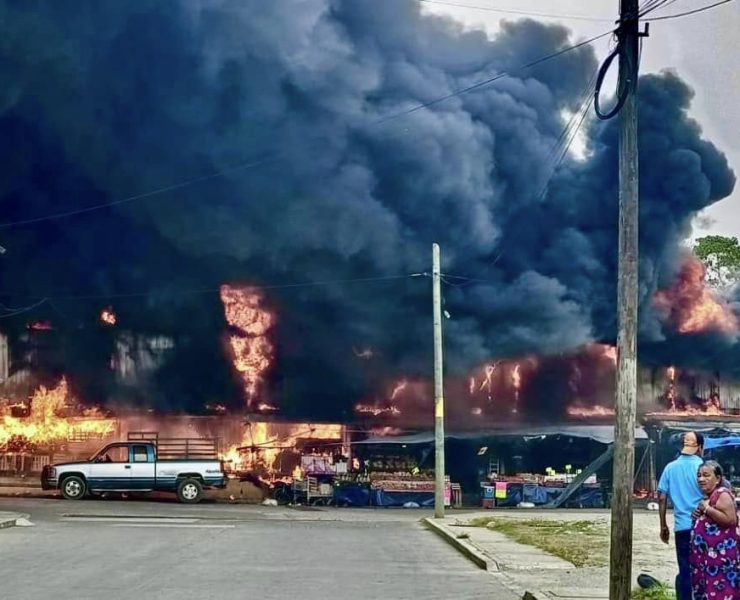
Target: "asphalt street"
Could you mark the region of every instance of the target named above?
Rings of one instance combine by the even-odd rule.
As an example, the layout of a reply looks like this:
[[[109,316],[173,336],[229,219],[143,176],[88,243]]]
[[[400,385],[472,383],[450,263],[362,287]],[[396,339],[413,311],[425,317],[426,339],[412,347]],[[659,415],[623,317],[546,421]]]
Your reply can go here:
[[[463,600],[513,600],[515,596],[500,585],[495,576],[480,570],[418,523],[427,512],[396,510],[298,509],[237,505],[205,504],[186,506],[170,502],[99,500],[69,502],[65,500],[0,498],[0,510],[27,513],[36,527],[18,527],[0,530],[0,588],[6,600],[106,600],[273,599],[298,598],[302,600],[350,599],[429,600],[455,598]]]

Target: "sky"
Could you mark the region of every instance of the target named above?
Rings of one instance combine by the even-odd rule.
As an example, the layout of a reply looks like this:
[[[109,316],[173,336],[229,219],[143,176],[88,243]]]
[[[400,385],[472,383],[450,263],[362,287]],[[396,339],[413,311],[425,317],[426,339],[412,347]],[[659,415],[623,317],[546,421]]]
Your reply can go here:
[[[740,112],[736,109],[740,99],[740,75],[733,57],[737,55],[735,36],[740,19],[740,2],[729,3],[688,17],[653,22],[650,27],[650,36],[643,44],[642,73],[656,73],[667,69],[676,71],[695,91],[691,114],[700,124],[706,136],[727,154],[730,164],[736,172],[740,171]],[[618,0],[513,0],[444,0],[444,3],[424,1],[426,11],[450,16],[471,28],[482,28],[492,33],[497,31],[502,20],[514,20],[526,17],[490,10],[499,9],[605,19],[617,18]],[[702,212],[694,222],[693,238],[711,234],[740,236],[740,185],[733,194]],[[536,15],[537,20],[562,23],[572,29],[576,38],[587,39],[609,29],[610,22],[568,18],[547,18]],[[674,14],[710,4],[714,0],[675,0],[672,5],[655,12],[654,16]],[[601,58],[607,56],[609,43],[607,38],[595,42],[594,47]]]

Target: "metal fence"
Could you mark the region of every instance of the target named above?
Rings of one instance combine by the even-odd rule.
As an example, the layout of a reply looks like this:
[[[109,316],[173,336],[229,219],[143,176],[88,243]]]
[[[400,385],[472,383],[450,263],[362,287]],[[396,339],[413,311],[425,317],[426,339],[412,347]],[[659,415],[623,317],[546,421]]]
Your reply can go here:
[[[23,453],[2,453],[0,456],[0,474],[7,475],[11,475],[40,473],[43,467],[52,463],[52,456],[48,455]]]

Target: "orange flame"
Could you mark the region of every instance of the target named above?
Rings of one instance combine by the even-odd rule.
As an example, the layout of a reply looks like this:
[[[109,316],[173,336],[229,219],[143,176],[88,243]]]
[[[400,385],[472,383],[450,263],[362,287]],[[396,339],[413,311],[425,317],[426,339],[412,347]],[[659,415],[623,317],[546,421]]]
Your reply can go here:
[[[388,415],[395,416],[401,414],[401,410],[395,405],[383,406],[368,404],[364,404],[360,403],[355,406],[355,411],[359,414],[368,414],[373,416]]]
[[[234,357],[234,367],[242,376],[248,406],[250,406],[259,394],[264,383],[264,377],[274,358],[274,348],[268,336],[271,329],[274,325],[274,315],[264,307],[264,298],[259,289],[248,287],[236,287],[228,285],[221,285],[220,294],[224,309],[226,321],[236,332],[228,337]]]
[[[485,377],[480,386],[479,391],[485,390],[486,388],[489,394],[492,392],[492,376],[496,369],[499,363],[487,364],[484,369],[484,373]]]
[[[371,435],[376,436],[394,436],[399,435],[404,432],[398,428],[387,426],[383,427],[378,427],[372,428],[367,432]]]
[[[609,416],[614,416],[616,411],[612,408],[597,405],[595,406],[586,407],[574,406],[569,406],[566,413],[570,416],[582,418],[604,417]]]
[[[511,376],[512,383],[514,387],[515,393],[514,405],[512,411],[514,413],[518,412],[519,397],[521,384],[520,365],[521,364],[517,363],[512,371]]]
[[[6,448],[15,443],[21,446],[32,445],[49,445],[65,442],[71,439],[86,439],[92,437],[102,438],[114,432],[114,420],[105,418],[97,409],[89,409],[79,417],[62,417],[58,415],[67,407],[68,389],[66,379],[62,378],[57,386],[51,390],[41,385],[36,391],[31,399],[30,413],[28,417],[14,417],[7,415],[0,416],[0,448]]]
[[[104,324],[112,326],[116,324],[117,318],[115,314],[112,309],[113,308],[108,307],[108,308],[102,310],[100,316],[100,321]]]
[[[260,470],[271,475],[275,474],[282,469],[278,459],[283,452],[296,449],[300,441],[308,442],[321,440],[341,443],[344,433],[344,426],[337,424],[310,424],[306,423],[290,424],[257,422],[249,424],[243,437],[241,446],[232,446],[229,450],[222,454],[222,459],[235,471]],[[338,447],[334,446],[327,446],[327,453],[333,453]]]
[[[674,366],[672,366],[667,369],[667,375],[669,380],[668,389],[666,395],[668,401],[670,406],[670,410],[675,411],[676,409],[676,401],[675,378],[676,370]]]
[[[692,256],[687,258],[682,267],[675,284],[667,290],[657,290],[652,301],[664,320],[673,325],[679,333],[689,334],[710,331],[728,334],[737,334],[740,329],[738,319],[725,301],[717,296],[705,283],[706,268],[700,260]]]
[[[617,347],[603,344],[599,346],[602,348],[604,357],[608,358],[616,367],[618,354],[617,351]]]
[[[396,384],[391,394],[390,399],[395,400],[401,392],[407,388],[408,384],[408,380],[402,380]]]

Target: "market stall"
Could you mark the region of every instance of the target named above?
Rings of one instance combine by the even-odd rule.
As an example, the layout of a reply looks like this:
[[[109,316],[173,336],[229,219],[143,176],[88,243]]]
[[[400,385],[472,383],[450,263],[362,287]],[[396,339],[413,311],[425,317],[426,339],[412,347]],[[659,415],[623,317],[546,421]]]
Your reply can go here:
[[[466,504],[490,507],[499,506],[517,506],[523,503],[538,506],[602,507],[609,504],[610,471],[608,464],[612,457],[613,425],[580,425],[564,424],[559,426],[503,427],[481,431],[461,432],[447,432],[446,447],[448,476],[462,484]],[[434,440],[433,432],[419,432],[412,435],[370,438],[359,443],[359,447],[386,448],[391,447],[402,448],[406,453],[426,454],[425,466],[430,461]],[[636,428],[636,443],[646,449],[649,440],[643,428]],[[460,500],[460,487],[450,484],[450,495],[454,505]],[[638,453],[637,460],[637,473],[648,453]],[[382,489],[388,488],[386,483],[377,485]],[[425,485],[419,482],[417,489]],[[434,477],[430,470],[430,481]]]
[[[404,507],[425,507],[434,505],[434,471],[429,469],[429,449],[414,445],[380,444],[378,445],[365,445],[355,449],[356,459],[352,469],[336,479],[335,501],[338,505],[355,506]],[[445,489],[445,502],[448,506],[459,500],[459,487],[451,483],[447,477]]]
[[[571,473],[569,468],[566,473],[558,473],[554,470],[543,475],[524,473],[512,476],[498,476],[481,483],[482,491],[482,504],[483,508],[506,507],[513,507],[524,503],[536,506],[543,506],[555,501],[581,473],[581,469]],[[591,475],[583,484],[579,492],[573,497],[573,502],[583,508],[590,508],[603,507],[605,502],[602,486],[595,475]]]

